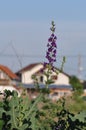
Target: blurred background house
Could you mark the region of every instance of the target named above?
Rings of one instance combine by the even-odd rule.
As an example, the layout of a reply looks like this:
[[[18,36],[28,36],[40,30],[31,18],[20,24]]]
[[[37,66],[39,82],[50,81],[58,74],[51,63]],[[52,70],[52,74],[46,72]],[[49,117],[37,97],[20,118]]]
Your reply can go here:
[[[20,77],[20,81],[24,84],[30,84],[34,83],[34,78],[33,80],[32,76],[35,75],[37,79],[40,84],[45,84],[46,78],[46,77],[43,72],[44,71],[46,71],[46,68],[43,67],[45,66],[41,63],[34,63],[32,64],[31,64],[23,68],[17,72],[16,73],[17,76]],[[58,74],[56,74],[56,73],[52,71],[51,77],[54,82],[54,84],[59,85],[70,85],[69,80],[70,75],[69,77],[69,75],[63,72],[60,72],[60,70],[56,68],[58,72]]]
[[[16,83],[19,79],[17,75],[10,70],[7,66],[1,65],[0,66],[0,93],[4,93],[5,88],[6,89],[12,91],[14,90],[18,92],[19,95],[20,92],[20,87],[19,89],[16,85]]]
[[[46,88],[46,83],[45,85],[46,79],[46,77],[44,73],[46,70],[46,69],[42,63],[33,63],[25,67],[18,71],[19,72],[13,73],[7,66],[1,65],[0,66],[0,93],[3,93],[5,89],[12,91],[14,90],[18,92],[19,96],[21,94],[22,90],[22,88],[20,87],[26,88],[29,96],[31,98],[36,98],[38,94],[37,89],[38,86],[41,90],[42,89]],[[56,69],[58,72],[58,74],[52,71],[51,78],[53,81],[53,83],[48,86],[50,91],[49,96],[50,99],[57,100],[62,97],[65,96],[69,96],[71,95],[73,90],[73,86],[70,83],[70,78],[71,76],[61,71],[57,68]],[[82,83],[84,87],[84,94],[86,97],[86,83],[84,80]],[[37,77],[36,78],[36,80],[34,80],[33,76]],[[31,91],[34,89],[36,91]]]
[[[46,87],[45,83],[46,79],[46,77],[44,73],[42,72],[46,71],[46,68],[43,67],[45,66],[41,63],[34,63],[32,64],[31,64],[23,68],[16,73],[17,76],[19,76],[20,80],[21,81],[23,86],[27,88],[28,93],[34,97],[36,97],[37,93],[31,93],[31,89],[35,88],[35,84],[34,86],[35,82],[33,76],[37,77],[36,78],[36,80],[39,84],[39,88],[41,88],[41,89]],[[72,87],[69,82],[69,80],[70,76],[67,74],[63,72],[60,72],[60,70],[56,68],[58,72],[58,74],[56,74],[56,73],[52,71],[51,77],[54,82],[50,85],[48,86],[50,90],[49,98],[56,99],[58,99],[64,96],[70,95],[72,92]]]

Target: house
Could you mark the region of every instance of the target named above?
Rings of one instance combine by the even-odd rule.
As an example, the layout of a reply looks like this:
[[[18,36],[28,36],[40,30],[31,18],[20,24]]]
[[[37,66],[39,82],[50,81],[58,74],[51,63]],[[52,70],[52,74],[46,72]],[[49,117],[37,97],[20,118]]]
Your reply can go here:
[[[42,73],[43,70],[46,71],[46,68],[43,67],[45,66],[41,63],[34,63],[32,64],[31,64],[23,68],[16,73],[17,75],[18,76],[19,76],[22,83],[25,84],[30,84],[34,83],[34,81],[32,77],[34,75],[35,75],[37,79],[40,84],[45,84],[46,79],[46,75],[45,77],[44,73]],[[59,73],[58,72],[58,76],[55,72],[52,71],[51,78],[53,79],[54,83],[54,84],[59,85],[70,85],[69,82],[69,75],[63,72],[59,72],[61,71],[57,69]]]
[[[16,81],[20,80],[19,79],[17,75],[10,70],[7,66],[1,65],[0,66],[0,93],[3,93],[5,89],[12,91],[13,90],[17,90],[15,91],[19,92],[19,88],[17,87],[16,86]]]
[[[24,84],[29,84],[33,83],[32,75],[33,75],[38,71],[43,68],[43,65],[40,63],[33,63],[35,64],[31,64],[23,68],[17,72],[16,73],[17,76],[20,77],[20,81]]]
[[[32,78],[34,74],[36,78],[36,80],[39,84],[40,88],[44,88],[45,86],[46,77],[44,73],[43,74],[44,70],[46,73],[46,69],[42,63],[34,63],[32,64],[31,64],[23,68],[16,73],[18,77],[19,75],[20,79],[20,80],[22,83],[27,89],[28,93],[34,97],[35,93],[31,93],[31,91],[30,90],[35,87],[34,84],[35,82],[33,78]],[[60,71],[60,70],[56,68],[58,72],[58,74],[56,74],[56,73],[52,71],[51,78],[53,79],[54,83],[50,85],[49,86],[50,90],[50,94],[49,97],[53,99],[58,99],[63,96],[66,95],[70,95],[72,91],[72,87],[70,85],[69,80],[70,76],[69,75],[65,73]],[[37,96],[37,93],[36,94]]]

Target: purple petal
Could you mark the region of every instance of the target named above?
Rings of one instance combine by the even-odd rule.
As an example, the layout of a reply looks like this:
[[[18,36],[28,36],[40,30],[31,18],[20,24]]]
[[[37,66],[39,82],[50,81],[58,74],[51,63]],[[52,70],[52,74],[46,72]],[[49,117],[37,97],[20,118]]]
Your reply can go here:
[[[57,47],[55,42],[53,42],[50,44],[54,47]]]
[[[55,54],[56,54],[56,49],[52,52]]]
[[[48,42],[52,42],[53,38],[51,36],[48,40]]]
[[[55,35],[54,39],[56,40],[57,38]]]
[[[47,49],[49,50],[48,51],[50,52],[54,49],[51,47]]]
[[[52,32],[51,36],[54,37],[54,34]]]

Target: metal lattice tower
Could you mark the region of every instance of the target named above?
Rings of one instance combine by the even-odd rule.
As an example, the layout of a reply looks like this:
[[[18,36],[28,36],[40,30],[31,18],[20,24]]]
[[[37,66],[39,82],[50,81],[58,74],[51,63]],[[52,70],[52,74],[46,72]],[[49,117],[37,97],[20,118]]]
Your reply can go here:
[[[82,64],[82,58],[80,54],[78,57],[78,78],[81,79],[82,79],[82,73],[83,69]]]

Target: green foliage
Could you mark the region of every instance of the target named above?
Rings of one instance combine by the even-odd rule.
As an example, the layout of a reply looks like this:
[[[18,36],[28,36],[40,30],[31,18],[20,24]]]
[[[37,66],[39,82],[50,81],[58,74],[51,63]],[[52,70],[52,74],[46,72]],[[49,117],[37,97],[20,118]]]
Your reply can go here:
[[[53,125],[54,129],[54,130],[58,130],[56,129],[63,130],[86,130],[86,111],[82,111],[79,113],[75,115],[75,114],[68,112],[70,111],[66,109],[65,106],[65,100],[63,100],[62,106],[62,110],[61,111],[57,113],[58,119],[58,121],[54,127]]]
[[[38,108],[37,107],[38,101],[39,103],[42,97],[42,95],[38,96],[36,100],[32,102],[30,101],[29,100],[27,95],[23,95],[20,97],[18,97],[18,95],[16,91],[11,92],[9,91],[5,91],[5,96],[3,102],[3,110],[2,107],[0,107],[2,111],[2,119],[4,122],[3,128],[6,130],[27,130],[27,128],[32,128],[30,129],[35,130],[35,126],[36,127],[34,124],[35,116],[36,113]]]
[[[2,102],[0,102],[0,130],[2,130],[3,124],[3,120],[1,119],[2,115],[2,114],[4,111]]]
[[[3,122],[0,118],[0,130],[2,130],[3,126]]]
[[[83,91],[83,86],[80,81],[76,76],[71,76],[70,79],[70,83],[73,87],[74,89],[75,95],[81,95]]]
[[[79,120],[81,122],[85,123],[86,121],[86,111],[82,111],[80,112],[73,117],[71,117],[72,121]]]
[[[69,111],[66,107],[66,103],[65,99],[62,99],[56,102],[53,102],[47,98],[44,94],[41,93],[35,100],[32,100],[30,101],[26,93],[22,94],[19,98],[17,92],[13,91],[14,92],[6,91],[5,92],[5,96],[2,103],[1,102],[0,109],[0,127],[1,129],[10,130],[58,130],[56,129],[63,130],[85,130],[86,128],[86,111],[81,111],[77,113],[76,114]]]
[[[36,75],[32,75],[32,80],[33,78],[35,88],[38,89],[40,88],[38,81],[38,77],[37,79]]]
[[[52,130],[52,126],[51,128],[52,124],[54,125],[55,124],[55,120],[57,120],[57,111],[59,108],[58,109],[58,104],[56,103],[54,103],[48,99],[47,99],[44,97],[42,102],[41,103],[40,109],[38,114],[39,120],[38,121],[40,125],[41,125],[43,130],[48,130],[46,129]]]
[[[65,105],[66,109],[67,109],[71,112],[75,114],[76,114],[81,111],[84,110],[86,110],[86,101],[82,99],[84,98],[81,96],[76,96],[74,93],[72,96],[68,97],[65,98]]]
[[[60,71],[61,70],[62,73],[63,69],[63,68],[66,61],[66,57],[64,55],[62,62],[61,67]]]

